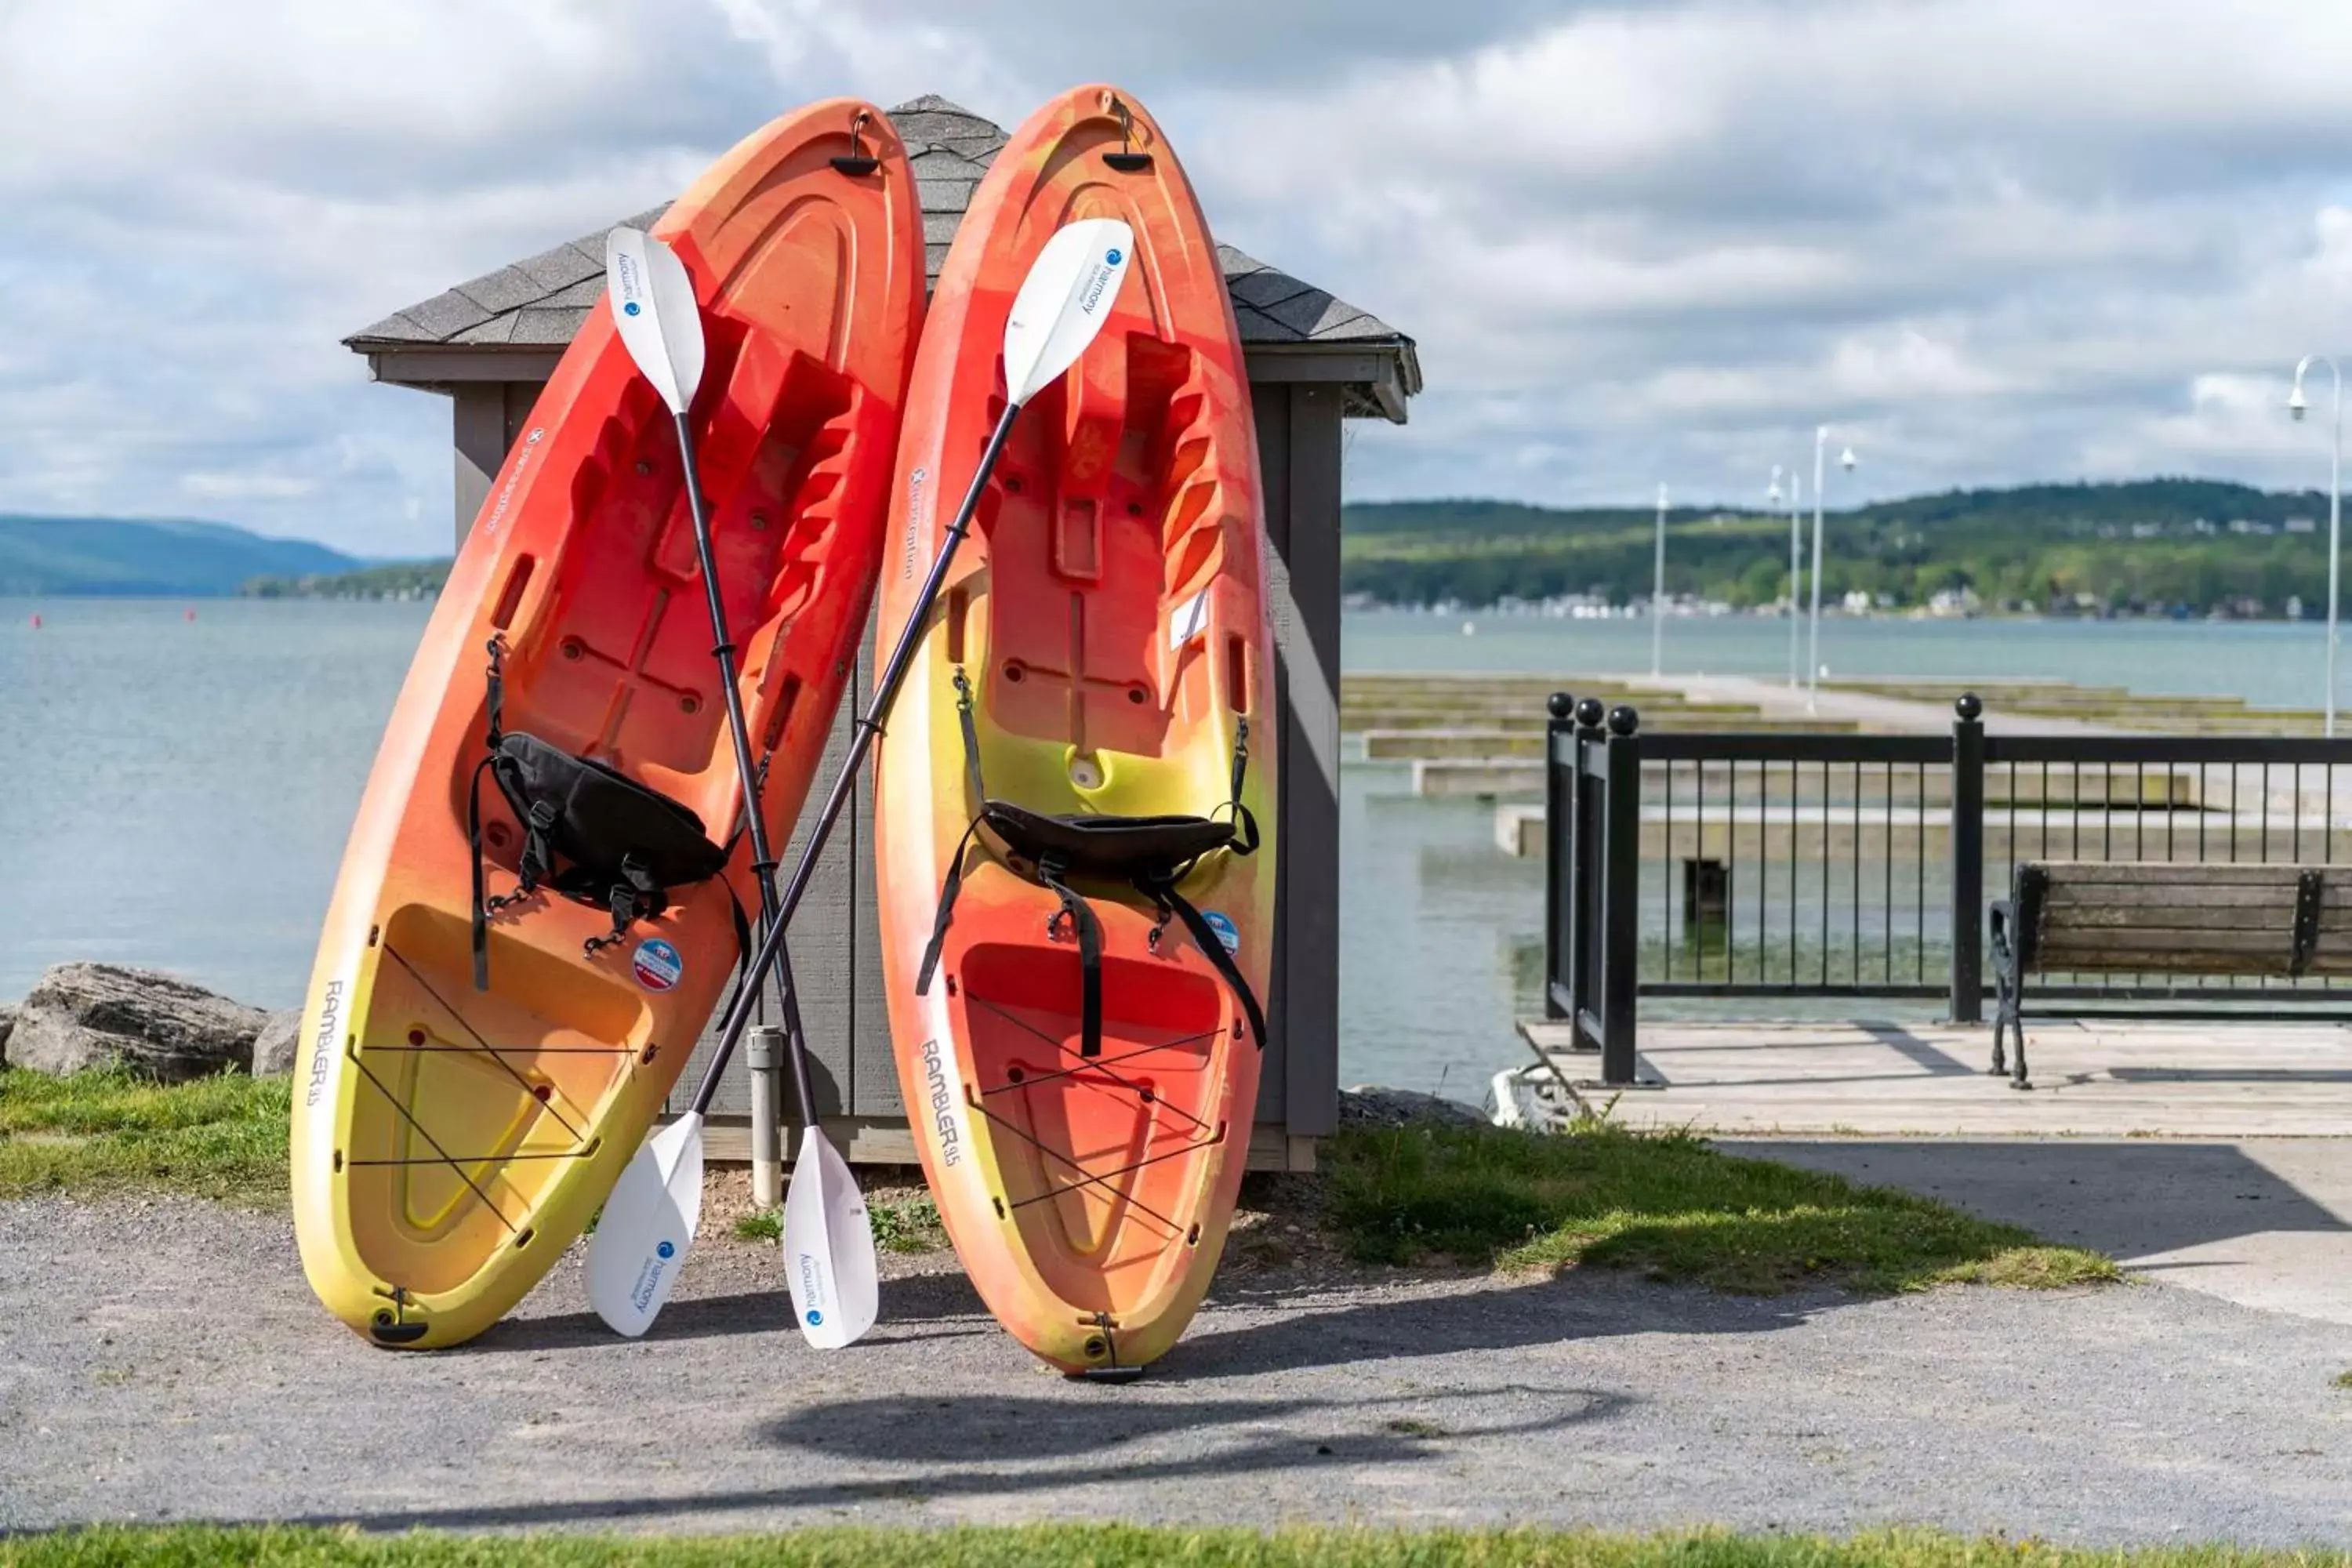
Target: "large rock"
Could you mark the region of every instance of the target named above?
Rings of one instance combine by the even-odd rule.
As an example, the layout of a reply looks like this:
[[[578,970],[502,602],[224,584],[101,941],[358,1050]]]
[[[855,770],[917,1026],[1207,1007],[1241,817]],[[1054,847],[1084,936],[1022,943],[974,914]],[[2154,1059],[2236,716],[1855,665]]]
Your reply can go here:
[[[1417,1124],[1484,1126],[1488,1120],[1476,1110],[1460,1102],[1421,1092],[1361,1084],[1340,1093],[1338,1118],[1340,1127],[1398,1127]]]
[[[296,1065],[301,1014],[299,1009],[270,1011],[252,1047],[249,1069],[256,1077],[292,1073]]]
[[[255,1040],[268,1016],[161,973],[96,963],[68,963],[50,968],[25,998],[8,1038],[6,1058],[13,1067],[59,1074],[117,1064],[159,1081],[176,1082],[248,1066]]]
[[[18,1009],[13,1005],[0,1004],[0,1068],[7,1065],[6,1046]]]

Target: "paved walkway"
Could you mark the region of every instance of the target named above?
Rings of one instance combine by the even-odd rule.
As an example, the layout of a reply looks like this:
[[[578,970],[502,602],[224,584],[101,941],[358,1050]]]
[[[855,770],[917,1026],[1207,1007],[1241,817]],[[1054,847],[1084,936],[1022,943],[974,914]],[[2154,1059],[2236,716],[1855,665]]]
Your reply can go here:
[[[1853,721],[1862,731],[1885,733],[1948,733],[1956,716],[1949,702],[1908,700],[1823,686],[1810,702],[1803,688],[1790,688],[1785,681],[1738,676],[1610,677],[1633,688],[1673,691],[1694,702],[1726,702],[1753,705],[1765,718],[1816,718]],[[1986,711],[1987,730],[1999,734],[2112,735],[2131,732],[2061,717]]]
[[[1734,1150],[1927,1194],[1993,1219],[2025,1226],[2053,1240],[2085,1246],[2113,1256],[2140,1276],[2254,1307],[2352,1326],[2352,1138],[2275,1139],[2229,1141],[2036,1139],[1729,1141]]]
[[[1073,1384],[1043,1371],[989,1321],[944,1259],[887,1282],[884,1323],[865,1345],[820,1357],[792,1331],[770,1248],[707,1244],[652,1338],[618,1342],[583,1310],[576,1266],[566,1263],[516,1319],[467,1349],[424,1356],[373,1351],[323,1316],[300,1281],[286,1222],[182,1201],[92,1206],[52,1201],[0,1205],[0,1531],[99,1519],[354,1520],[368,1527],[739,1529],[846,1521],[926,1524],[1073,1517],[1230,1522],[1567,1523],[1833,1531],[1901,1522],[2082,1541],[2352,1542],[2352,1395],[2331,1382],[2352,1360],[2343,1329],[2156,1286],[2037,1294],[1967,1289],[1885,1300],[1721,1298],[1592,1271],[1546,1279],[1233,1277],[1174,1355],[1129,1388]]]
[[[2187,1137],[2247,1138],[2352,1135],[2352,1030],[2336,1024],[2285,1023],[2254,1016],[2223,1023],[2177,1023],[2150,1018],[2032,1022],[2028,1030],[2033,1091],[2018,1092],[1988,1073],[1991,1036],[1987,1028],[1895,1022],[1696,1023],[1644,1020],[1638,1032],[1641,1077],[1664,1088],[1616,1096],[1603,1087],[1579,1090],[1591,1104],[1616,1101],[1613,1114],[1633,1125],[1679,1127],[1738,1135]],[[1598,1056],[1564,1051],[1568,1026],[1531,1020],[1521,1032],[1575,1080],[1598,1073]]]

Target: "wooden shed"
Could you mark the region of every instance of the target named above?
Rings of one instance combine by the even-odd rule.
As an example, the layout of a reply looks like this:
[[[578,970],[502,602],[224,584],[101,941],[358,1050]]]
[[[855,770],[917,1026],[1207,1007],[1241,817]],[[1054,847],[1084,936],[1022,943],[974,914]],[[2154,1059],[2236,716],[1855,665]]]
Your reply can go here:
[[[1422,381],[1413,341],[1374,317],[1228,246],[1220,250],[1246,352],[1264,478],[1278,645],[1277,700],[1283,719],[1277,945],[1268,1013],[1271,1033],[1251,1158],[1253,1165],[1299,1168],[1312,1163],[1313,1140],[1333,1130],[1338,1094],[1339,532],[1343,419],[1373,416],[1402,424]],[[605,230],[601,229],[409,306],[344,340],[381,382],[442,394],[453,399],[457,536],[462,540],[561,353],[603,295]],[[880,979],[867,808],[862,801],[855,821],[837,837],[793,931],[792,950],[826,1121],[855,1159],[911,1163],[912,1145],[891,1056]],[[1007,135],[997,126],[935,95],[891,110],[917,174],[934,279],[974,188]],[[738,1070],[714,1108],[714,1151],[740,1150],[750,1101]],[[851,691],[871,689],[871,639]],[[851,715],[848,704],[835,721],[835,752],[845,744]],[[688,1088],[698,1079],[704,1041],[679,1082]],[[659,207],[623,221],[644,227],[660,216]]]

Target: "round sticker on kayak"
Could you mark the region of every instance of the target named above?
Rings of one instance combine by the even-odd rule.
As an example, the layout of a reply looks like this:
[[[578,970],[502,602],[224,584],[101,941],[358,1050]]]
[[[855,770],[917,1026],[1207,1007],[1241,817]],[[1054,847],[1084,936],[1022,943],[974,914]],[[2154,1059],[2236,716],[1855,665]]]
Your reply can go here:
[[[1222,911],[1209,910],[1203,912],[1203,920],[1217,937],[1221,944],[1229,955],[1237,952],[1240,938],[1234,922]]]
[[[666,940],[652,938],[641,942],[635,951],[633,961],[634,973],[639,984],[646,990],[657,993],[668,991],[677,984],[683,973],[683,962],[677,949]]]

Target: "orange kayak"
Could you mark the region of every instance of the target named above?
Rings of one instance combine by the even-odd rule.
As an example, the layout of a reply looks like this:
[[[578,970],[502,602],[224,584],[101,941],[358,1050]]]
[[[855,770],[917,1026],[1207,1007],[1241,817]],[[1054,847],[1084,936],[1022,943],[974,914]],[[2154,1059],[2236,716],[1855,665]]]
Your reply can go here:
[[[964,1266],[999,1321],[1035,1353],[1069,1373],[1132,1373],[1165,1352],[1182,1332],[1214,1273],[1254,1126],[1274,929],[1273,658],[1257,455],[1242,353],[1216,251],[1193,194],[1155,124],[1122,93],[1096,85],[1052,101],[1010,138],[976,193],[938,280],[909,394],[882,590],[881,626],[901,626],[1004,404],[1000,344],[1012,299],[1048,237],[1068,221],[1112,216],[1132,226],[1134,255],[1109,321],[1074,369],[1024,407],[879,743],[875,832],[884,967],[897,1063],[929,1185]]]
[[[350,837],[307,999],[292,1118],[292,1184],[298,1237],[309,1280],[331,1311],[378,1343],[430,1348],[467,1340],[514,1306],[579,1233],[641,1142],[738,964],[742,916],[759,905],[674,427],[600,306],[592,311],[525,424],[455,565],[398,700]],[[705,318],[709,361],[691,416],[751,736],[767,762],[761,805],[775,843],[789,837],[851,666],[878,567],[890,468],[923,302],[925,252],[914,182],[897,134],[870,105],[835,100],[778,119],[729,153],[654,226],[691,272]]]

